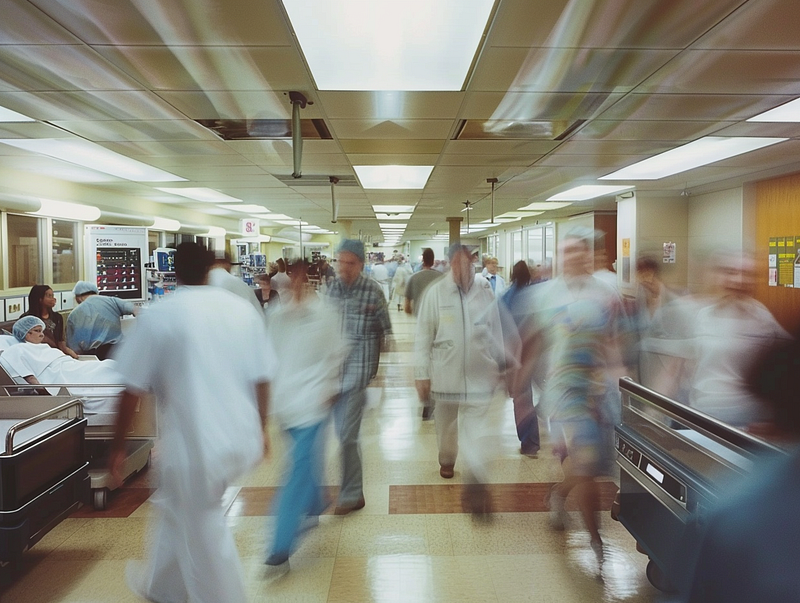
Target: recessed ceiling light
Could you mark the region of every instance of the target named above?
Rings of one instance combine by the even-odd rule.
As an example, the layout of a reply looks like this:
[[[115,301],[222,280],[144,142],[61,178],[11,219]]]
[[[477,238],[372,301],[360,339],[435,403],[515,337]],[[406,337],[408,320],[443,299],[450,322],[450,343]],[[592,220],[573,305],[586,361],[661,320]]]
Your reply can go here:
[[[654,180],[679,173],[788,140],[787,138],[725,137],[705,137],[639,162],[600,178],[600,180]]]
[[[186,181],[186,179],[124,156],[99,145],[82,139],[0,139],[0,143],[5,144],[28,151],[38,153],[67,162],[125,179],[138,182],[163,182]]]
[[[800,98],[799,98],[767,111],[751,118],[745,121],[752,122],[800,122]]]
[[[40,209],[34,212],[30,212],[31,214],[63,219],[90,222],[98,220],[101,216],[101,210],[93,206],[61,201],[46,199],[40,199],[41,205]]]
[[[540,215],[545,212],[541,211],[510,211],[504,213],[496,217],[502,218],[506,217],[521,218],[525,218]]]
[[[404,229],[408,225],[401,223],[379,223],[379,227],[382,229],[386,228],[387,229]]]
[[[180,222],[176,220],[165,218],[159,217],[155,217],[152,225],[150,228],[157,230],[170,231],[176,231],[180,230],[181,226]]]
[[[220,208],[232,211],[254,214],[271,214],[271,212],[268,208],[254,204],[240,204],[232,205],[234,204],[226,205],[219,205]]]
[[[405,0],[401,2],[390,0],[338,0],[283,0],[286,11],[319,90],[460,91],[481,40],[495,0]]]
[[[398,213],[394,214],[382,213],[376,213],[376,219],[381,220],[409,220],[413,214],[410,213]]]
[[[613,194],[634,188],[630,185],[618,186],[620,185],[581,185],[573,188],[548,198],[548,201],[565,201],[563,200],[575,201],[586,200]]]
[[[568,206],[573,204],[570,202],[534,202],[526,206],[519,208],[519,211],[528,211],[532,210],[537,211],[546,211],[560,209]]]
[[[202,236],[212,237],[216,238],[223,237],[227,234],[225,228],[220,227],[216,226],[210,226],[208,230],[204,235],[199,235]]]
[[[413,212],[416,206],[412,205],[373,205],[372,207],[376,214],[379,213],[404,213]]]
[[[433,169],[433,166],[410,166],[387,165],[383,166],[353,166],[364,189],[423,189]]]
[[[273,220],[272,221],[282,225],[295,226],[307,226],[309,223],[297,220],[293,220]]]
[[[27,116],[4,107],[0,106],[0,122],[32,122],[36,121],[36,120]]]
[[[210,188],[202,187],[155,187],[160,191],[184,197],[201,202],[218,203],[241,203],[241,200],[230,196]]]
[[[289,220],[295,220],[292,217],[284,214],[272,213],[268,215],[264,215],[261,219],[266,221]]]
[[[518,221],[522,218],[516,217],[507,217],[503,218],[499,217],[495,217],[493,222],[489,219],[481,221],[480,224],[505,223]]]

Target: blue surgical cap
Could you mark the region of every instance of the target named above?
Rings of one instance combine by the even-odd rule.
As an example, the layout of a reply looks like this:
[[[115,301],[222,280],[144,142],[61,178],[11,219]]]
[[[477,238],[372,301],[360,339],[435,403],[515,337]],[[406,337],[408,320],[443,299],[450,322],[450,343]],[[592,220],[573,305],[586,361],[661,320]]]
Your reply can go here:
[[[345,239],[341,241],[336,252],[350,252],[357,256],[362,263],[365,261],[365,254],[364,245],[362,241],[354,239]]]
[[[12,332],[15,338],[20,342],[25,341],[26,336],[31,329],[37,326],[46,327],[43,321],[37,317],[33,316],[24,316],[17,321],[13,326]]]
[[[87,293],[93,293],[97,294],[98,290],[97,285],[87,281],[78,281],[73,289],[73,295],[78,296],[83,295]]]

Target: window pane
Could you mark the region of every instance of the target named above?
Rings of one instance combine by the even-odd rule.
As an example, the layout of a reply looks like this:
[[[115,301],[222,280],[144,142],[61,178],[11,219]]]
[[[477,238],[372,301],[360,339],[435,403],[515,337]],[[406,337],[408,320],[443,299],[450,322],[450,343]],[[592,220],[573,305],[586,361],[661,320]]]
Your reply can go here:
[[[159,247],[160,234],[158,231],[148,230],[148,255],[153,256],[155,249]]]
[[[77,223],[68,221],[52,219],[52,239],[53,243],[52,256],[53,284],[73,283],[78,280],[77,271],[76,250],[75,245],[77,237]]]
[[[545,230],[545,257],[551,260],[554,257],[555,243],[554,227],[547,227]]]
[[[516,232],[512,232],[512,265],[519,261],[523,259],[522,254],[522,234],[521,230]]]
[[[542,264],[544,260],[543,245],[543,227],[528,230],[528,263],[534,266]]]
[[[28,287],[42,282],[43,274],[40,252],[39,218],[9,214],[7,217],[8,235],[9,270],[9,287]]]

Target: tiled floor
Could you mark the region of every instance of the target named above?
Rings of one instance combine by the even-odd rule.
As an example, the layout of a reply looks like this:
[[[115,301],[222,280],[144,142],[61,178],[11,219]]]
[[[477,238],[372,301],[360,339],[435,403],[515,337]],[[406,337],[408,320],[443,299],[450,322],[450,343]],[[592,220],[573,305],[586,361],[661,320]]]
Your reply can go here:
[[[263,561],[271,520],[267,506],[281,480],[282,440],[274,433],[272,455],[225,496],[224,504],[244,563],[248,592],[252,601],[322,603],[513,602],[562,603],[598,602],[643,603],[663,600],[645,579],[646,557],[636,551],[632,537],[604,511],[601,524],[607,552],[601,576],[576,512],[571,530],[560,533],[549,530],[543,499],[549,485],[561,478],[561,471],[546,442],[538,460],[519,455],[510,402],[498,401],[492,414],[497,454],[492,466],[491,491],[496,511],[491,522],[477,522],[460,510],[461,475],[458,464],[452,481],[439,478],[433,423],[421,421],[410,368],[414,320],[394,312],[396,350],[386,356],[370,391],[370,401],[362,429],[366,508],[345,517],[325,515],[292,557],[290,574],[274,582],[265,581]],[[150,503],[146,502],[155,487],[153,472],[139,475],[111,497],[109,510],[99,513],[85,508],[60,524],[25,555],[19,575],[0,592],[2,603],[107,602],[141,602],[124,584],[125,565],[145,559]],[[331,433],[328,443],[327,483],[333,496],[339,473],[336,443]],[[603,484],[604,509],[608,509],[615,487],[611,482]]]

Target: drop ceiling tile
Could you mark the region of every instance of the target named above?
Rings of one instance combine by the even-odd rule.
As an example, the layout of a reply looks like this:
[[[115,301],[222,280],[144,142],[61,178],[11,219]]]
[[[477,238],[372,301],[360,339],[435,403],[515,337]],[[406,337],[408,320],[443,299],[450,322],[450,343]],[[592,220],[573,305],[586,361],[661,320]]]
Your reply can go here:
[[[412,140],[440,138],[445,139],[449,137],[455,125],[454,119],[444,120],[349,120],[331,119],[328,123],[335,136],[340,139],[347,139]]]
[[[528,0],[504,0],[500,5],[496,21],[489,38],[489,44],[496,46],[510,46],[527,47],[534,46],[592,48],[684,48],[742,4],[744,0],[727,0],[699,3],[694,0],[672,0],[667,9],[661,0],[619,0],[591,2],[569,2],[565,0],[553,0],[541,3],[532,3]]]
[[[311,83],[299,54],[292,47],[237,47],[233,46],[207,47],[117,47],[98,47],[97,51],[121,70],[127,73],[150,89],[175,91],[212,90],[262,91],[309,89]]]
[[[591,169],[603,169],[608,173],[619,167],[627,166],[649,157],[649,155],[628,155],[606,154],[589,154],[579,155],[560,153],[556,153],[543,158],[536,162],[535,167],[583,167]]]
[[[607,93],[631,90],[673,58],[677,51],[661,50],[591,49],[550,49],[490,48],[485,50],[475,70],[474,76],[469,85],[468,91],[556,92]]]
[[[483,155],[514,155],[518,154],[529,155],[540,155],[548,153],[559,146],[560,142],[556,141],[488,140],[457,140],[448,142],[444,152],[448,154]]]
[[[175,154],[177,155],[153,156],[140,157],[145,160],[147,164],[167,170],[174,167],[197,167],[204,166],[215,167],[238,166],[252,166],[257,165],[247,157],[236,154],[230,154],[222,155],[218,154],[206,155],[189,155]]]
[[[58,127],[92,141],[99,142],[114,142],[137,141],[144,142],[167,141],[194,141],[198,140],[217,141],[218,139],[213,133],[191,120],[154,120],[120,121],[101,120],[89,121],[64,121],[56,120],[51,122]]]
[[[751,94],[761,92],[772,94],[800,95],[800,79],[797,74],[800,61],[800,50],[784,51],[687,50],[637,88],[637,92],[688,94]]]
[[[278,3],[249,0],[205,0],[201,3],[194,0],[172,0],[168,2],[130,1],[115,1],[111,11],[107,2],[100,0],[70,0],[66,2],[53,2],[49,0],[31,0],[32,4],[62,23],[64,27],[88,44],[108,44],[135,45],[160,44],[168,46],[181,45],[287,45],[291,43],[291,36]]]
[[[344,152],[348,154],[379,154],[383,153],[390,154],[439,154],[446,142],[442,140],[388,140],[340,139],[340,143]]]
[[[769,95],[747,94],[735,95],[713,94],[655,94],[633,93],[622,99],[602,114],[602,119],[625,121],[626,120],[696,120],[707,121],[718,120],[726,122],[744,120],[796,98],[791,95]]]
[[[3,15],[2,35],[0,37],[0,45],[43,44],[74,44],[80,41],[61,25],[49,18],[29,2],[5,2],[2,7]]]
[[[127,156],[141,156],[145,157],[158,156],[189,155],[213,155],[236,154],[223,141],[158,141],[152,142],[136,141],[128,142],[113,142],[103,143],[104,147]]]
[[[561,154],[588,155],[603,155],[607,154],[628,155],[655,155],[680,145],[673,141],[622,140],[588,140],[574,141],[570,140],[559,146],[557,152]]]
[[[55,180],[62,180],[67,182],[88,183],[96,184],[101,183],[111,183],[119,178],[66,162],[39,155],[31,154],[9,155],[3,156],[5,149],[0,149],[0,165],[5,169],[42,175]],[[7,145],[0,145],[1,148]]]
[[[781,137],[800,138],[800,124],[796,123],[745,122],[741,122],[730,126],[724,127],[714,134],[720,136],[769,137]]]
[[[593,120],[582,127],[570,137],[570,141],[587,140],[635,140],[690,141],[716,132],[721,128],[726,126],[725,122],[703,121],[627,121]],[[736,122],[727,122],[731,124]]]
[[[237,181],[238,179],[250,176],[259,176],[264,174],[263,170],[257,166],[221,166],[217,167],[209,166],[184,167],[180,166],[176,166],[171,169],[171,172],[195,182],[201,182],[218,181],[222,182]]]
[[[141,90],[142,86],[119,70],[112,66],[90,49],[80,45],[61,45],[57,46],[39,45],[0,46],[0,90],[17,91],[29,91],[134,90]]]
[[[693,45],[693,47],[707,49],[736,47],[742,49],[792,50],[797,49],[797,33],[800,28],[800,14],[796,0],[771,0],[767,2],[747,2],[738,10],[732,13],[726,20],[723,27],[712,29]]]
[[[267,91],[206,90],[208,91],[158,91],[158,96],[190,119],[291,119],[291,107],[286,96],[280,92]],[[302,118],[317,118],[312,107],[302,112]]]
[[[236,140],[232,141],[226,141],[229,147],[239,153],[265,155],[292,153],[292,143],[288,140]],[[303,140],[303,154],[335,154],[342,153],[338,143],[333,140]]]
[[[444,166],[524,166],[530,165],[543,156],[541,155],[512,155],[508,156],[500,155],[478,155],[456,154],[444,153],[439,161],[437,165]]]
[[[463,119],[512,120],[534,121],[539,120],[564,121],[572,122],[579,119],[588,119],[598,114],[625,95],[621,93],[597,92],[592,93],[580,92],[469,92],[460,115]]]
[[[327,117],[333,119],[366,119],[387,120],[410,119],[450,119],[457,113],[464,98],[464,93],[458,92],[371,91],[367,92],[345,91],[318,91],[317,95],[324,107]]]
[[[76,138],[73,134],[48,124],[40,122],[20,122],[16,123],[10,122],[0,122],[0,138]]]
[[[32,118],[44,121],[75,120],[124,120],[186,119],[187,118],[157,96],[147,91],[94,91],[90,92],[0,92],[0,105],[20,112]]]

